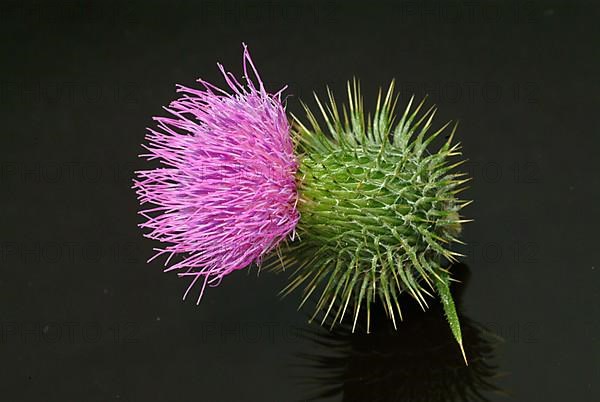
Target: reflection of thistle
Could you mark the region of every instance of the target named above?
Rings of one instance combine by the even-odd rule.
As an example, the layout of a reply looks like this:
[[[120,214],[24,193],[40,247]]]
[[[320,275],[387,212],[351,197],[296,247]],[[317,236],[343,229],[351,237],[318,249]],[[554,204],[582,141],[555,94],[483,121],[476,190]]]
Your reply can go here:
[[[342,401],[395,401],[418,402],[485,401],[487,392],[499,391],[492,381],[495,376],[496,369],[492,362],[497,338],[481,326],[461,314],[462,332],[465,350],[469,357],[469,366],[465,366],[456,352],[456,346],[441,313],[439,304],[434,304],[429,311],[407,311],[407,317],[396,330],[384,316],[386,311],[377,305],[372,306],[373,324],[373,333],[353,332],[350,325],[338,326],[331,332],[321,331],[308,335],[323,351],[304,356],[316,373],[312,378],[319,390],[313,399],[327,398],[337,395],[343,395]],[[465,266],[454,266],[459,271],[467,270]]]
[[[297,175],[300,219],[297,227],[298,241],[288,244],[284,261],[296,265],[291,282],[284,292],[288,293],[300,286],[305,288],[303,304],[314,292],[319,293],[315,315],[321,314],[322,323],[342,321],[348,308],[352,310],[354,328],[362,306],[366,311],[366,331],[370,330],[371,306],[379,302],[395,326],[402,315],[399,301],[400,293],[409,293],[425,310],[428,296],[437,291],[456,340],[461,343],[460,328],[449,288],[450,273],[441,266],[446,260],[454,261],[456,254],[450,251],[450,243],[456,242],[462,223],[459,212],[467,203],[456,198],[466,180],[452,169],[460,164],[451,160],[460,154],[458,144],[453,144],[454,129],[440,147],[433,151],[431,145],[445,130],[448,124],[435,131],[431,130],[435,108],[422,112],[423,102],[411,109],[412,99],[399,120],[395,120],[396,97],[393,82],[384,96],[380,93],[374,115],[366,117],[358,83],[348,84],[348,105],[339,110],[332,94],[328,92],[329,103],[324,104],[316,98],[324,123],[319,123],[311,111],[306,107],[309,124],[305,125],[296,118],[296,140],[300,161]]]

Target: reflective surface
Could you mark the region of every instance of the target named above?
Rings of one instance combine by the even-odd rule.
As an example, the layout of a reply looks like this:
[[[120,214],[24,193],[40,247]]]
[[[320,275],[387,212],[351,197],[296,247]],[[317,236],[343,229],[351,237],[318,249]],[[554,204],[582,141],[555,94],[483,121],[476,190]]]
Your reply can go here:
[[[351,321],[330,331],[315,331],[308,338],[315,344],[315,351],[303,356],[308,366],[313,368],[305,374],[307,382],[315,387],[314,400],[323,400],[331,396],[341,396],[341,401],[486,401],[489,394],[503,394],[496,384],[499,374],[495,361],[495,350],[503,340],[461,312],[462,294],[466,287],[469,275],[468,268],[462,264],[451,267],[460,284],[454,287],[454,295],[460,317],[465,348],[469,365],[465,364],[449,329],[441,305],[434,302],[425,313],[407,297],[402,300],[404,306],[412,307],[405,310],[406,319],[395,329],[380,305],[373,309],[374,327],[369,335],[361,325],[353,334]]]
[[[597,8],[591,3],[516,3],[368,2],[180,2],[8,2],[0,4],[3,59],[0,92],[2,103],[0,331],[0,399],[10,401],[303,401],[326,394],[333,400],[452,400],[477,400],[479,394],[491,401],[591,401],[600,399],[598,240],[599,203],[597,151],[600,147],[598,106]],[[220,84],[216,60],[241,74],[241,42],[245,40],[269,90],[275,91],[289,83],[287,106],[291,113],[301,112],[299,99],[310,101],[312,90],[343,93],[346,80],[360,77],[367,108],[373,108],[377,89],[396,77],[402,106],[414,92],[438,106],[437,123],[460,119],[457,136],[469,161],[464,168],[474,179],[463,197],[476,200],[464,213],[475,221],[464,227],[464,261],[472,275],[460,298],[467,352],[473,363],[465,368],[437,306],[425,314],[407,300],[405,322],[395,334],[382,319],[373,335],[349,334],[342,327],[330,335],[306,321],[311,310],[297,311],[298,293],[281,301],[277,293],[287,283],[284,275],[238,271],[206,293],[200,305],[180,300],[188,282],[162,272],[162,261],[145,264],[156,244],[141,237],[135,195],[131,189],[132,172],[145,164],[137,159],[145,129],[175,95],[175,82],[191,86],[196,76]]]

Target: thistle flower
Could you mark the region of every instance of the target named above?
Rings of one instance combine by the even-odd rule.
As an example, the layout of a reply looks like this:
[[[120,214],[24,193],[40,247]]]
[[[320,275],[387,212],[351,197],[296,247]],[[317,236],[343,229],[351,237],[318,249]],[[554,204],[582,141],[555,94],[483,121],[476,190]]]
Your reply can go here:
[[[243,57],[244,86],[218,63],[230,93],[202,80],[197,80],[204,88],[196,89],[178,86],[176,91],[183,95],[165,108],[171,117],[155,117],[158,128],[149,130],[144,148],[149,152],[140,156],[161,162],[161,167],[136,172],[134,186],[143,209],[139,213],[147,220],[139,226],[150,230],[145,237],[167,243],[151,260],[162,255],[167,255],[165,271],[177,271],[180,277],[192,277],[184,299],[199,279],[202,283],[198,303],[207,285],[216,286],[224,276],[255,263],[260,263],[262,258],[293,232],[299,217],[296,207],[297,197],[295,179],[297,164],[294,155],[289,125],[281,99],[283,89],[274,94],[267,93],[244,44]],[[249,77],[248,72],[253,73],[254,81]]]
[[[457,255],[448,246],[456,241],[463,222],[458,213],[467,203],[456,198],[466,179],[452,170],[461,163],[450,162],[451,158],[460,155],[458,144],[453,144],[454,129],[440,148],[432,152],[430,144],[447,129],[448,124],[430,134],[435,108],[420,114],[423,102],[413,109],[411,100],[397,124],[394,115],[396,100],[393,81],[384,97],[380,91],[374,115],[366,117],[358,83],[348,84],[348,105],[339,110],[332,93],[328,91],[329,104],[324,104],[315,96],[322,118],[322,124],[305,104],[308,126],[295,117],[295,141],[299,153],[298,186],[300,220],[297,227],[299,240],[288,245],[285,252],[284,265],[295,265],[291,281],[283,293],[289,293],[300,286],[304,287],[303,305],[315,291],[319,294],[313,319],[321,313],[321,323],[342,321],[349,307],[353,312],[354,329],[362,307],[366,309],[367,332],[369,328],[371,304],[380,300],[395,326],[397,318],[402,319],[399,297],[401,293],[409,293],[425,310],[428,297],[437,292],[443,303],[448,320],[455,337],[462,349],[460,326],[449,288],[450,274],[443,263],[455,261]]]

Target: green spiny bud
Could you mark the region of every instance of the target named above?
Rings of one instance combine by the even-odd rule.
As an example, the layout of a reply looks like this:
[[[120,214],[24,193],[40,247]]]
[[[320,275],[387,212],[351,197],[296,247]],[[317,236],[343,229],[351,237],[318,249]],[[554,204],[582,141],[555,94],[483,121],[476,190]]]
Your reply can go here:
[[[298,208],[301,218],[296,229],[298,240],[282,247],[284,268],[291,261],[295,267],[291,281],[284,292],[288,293],[300,286],[304,287],[303,305],[314,293],[318,296],[314,318],[319,314],[322,323],[342,321],[348,310],[352,311],[354,328],[362,308],[366,312],[367,330],[370,322],[370,306],[380,300],[392,322],[403,318],[398,296],[407,291],[425,310],[428,297],[437,292],[443,303],[446,314],[457,341],[461,344],[460,326],[449,290],[449,271],[443,267],[446,261],[454,262],[457,254],[450,250],[450,244],[457,241],[463,221],[458,213],[467,203],[456,198],[467,179],[453,169],[462,162],[455,163],[453,157],[460,156],[459,145],[453,143],[454,128],[440,147],[432,152],[432,142],[447,130],[449,123],[435,131],[431,130],[435,109],[423,110],[423,101],[414,108],[412,98],[399,120],[395,116],[396,95],[393,81],[385,94],[380,91],[374,114],[366,116],[358,83],[348,83],[348,104],[339,109],[331,92],[327,91],[329,101],[325,104],[315,95],[322,119],[318,119],[305,104],[308,125],[294,116],[296,148],[299,154],[298,185]]]

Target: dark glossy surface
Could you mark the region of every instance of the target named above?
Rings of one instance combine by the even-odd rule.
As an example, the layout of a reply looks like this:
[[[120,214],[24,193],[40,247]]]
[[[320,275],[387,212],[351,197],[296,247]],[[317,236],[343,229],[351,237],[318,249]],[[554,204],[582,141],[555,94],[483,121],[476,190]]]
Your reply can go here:
[[[388,400],[410,394],[402,400],[438,401],[437,390],[447,389],[446,400],[455,400],[447,378],[458,389],[480,390],[493,401],[594,401],[600,397],[599,345],[598,162],[598,9],[590,3],[520,3],[450,6],[435,2],[405,2],[400,5],[317,3],[204,2],[195,6],[179,2],[104,2],[95,5],[77,1],[64,4],[3,2],[0,27],[3,54],[0,94],[2,101],[2,220],[0,294],[0,399],[10,401],[299,401],[326,390],[335,390],[333,400]],[[341,95],[347,78],[360,77],[368,105],[377,88],[396,77],[403,104],[412,92],[439,105],[438,123],[460,119],[459,136],[473,181],[465,196],[476,201],[464,213],[475,220],[463,229],[470,279],[460,296],[467,350],[475,363],[464,369],[437,307],[425,314],[411,308],[398,335],[379,320],[375,336],[314,333],[318,328],[306,325],[307,310],[296,311],[297,296],[280,301],[276,293],[285,285],[285,276],[237,272],[206,293],[200,306],[179,300],[187,283],[161,271],[160,261],[146,265],[154,245],[139,234],[136,197],[130,189],[132,171],[144,165],[136,159],[146,126],[174,96],[174,83],[192,84],[197,76],[221,84],[216,61],[240,73],[241,41],[247,42],[269,90],[289,84],[288,110],[299,113],[299,100],[328,86]],[[504,393],[490,392],[489,382]]]

